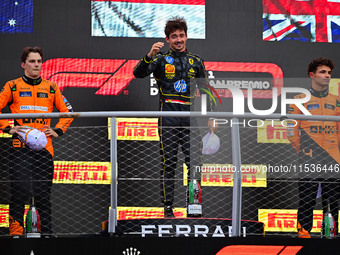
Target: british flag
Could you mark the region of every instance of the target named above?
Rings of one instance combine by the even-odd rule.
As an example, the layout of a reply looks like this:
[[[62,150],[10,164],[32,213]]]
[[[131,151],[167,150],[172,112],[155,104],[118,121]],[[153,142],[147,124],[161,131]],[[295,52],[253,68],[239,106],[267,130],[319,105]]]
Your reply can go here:
[[[340,0],[263,0],[263,41],[270,41],[297,40],[307,42],[327,42],[331,43],[336,42],[340,42]]]

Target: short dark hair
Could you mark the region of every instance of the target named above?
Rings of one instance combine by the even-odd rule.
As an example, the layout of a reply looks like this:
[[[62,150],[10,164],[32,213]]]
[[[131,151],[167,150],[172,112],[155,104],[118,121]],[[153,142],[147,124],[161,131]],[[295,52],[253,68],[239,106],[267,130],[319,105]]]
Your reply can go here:
[[[22,52],[21,58],[21,62],[25,62],[29,54],[29,53],[33,52],[35,53],[39,53],[42,59],[43,57],[43,53],[41,47],[37,46],[33,47],[28,47],[30,46],[26,47],[25,47]]]
[[[328,58],[325,58],[321,57],[313,60],[312,61],[308,66],[308,76],[310,72],[311,72],[315,73],[318,67],[323,65],[326,66],[328,66],[332,71],[334,68],[334,64],[332,60]]]
[[[169,38],[170,34],[177,30],[184,30],[184,31],[187,36],[187,25],[185,19],[182,17],[178,17],[178,16],[170,19],[166,22],[165,29],[164,31],[167,38]]]

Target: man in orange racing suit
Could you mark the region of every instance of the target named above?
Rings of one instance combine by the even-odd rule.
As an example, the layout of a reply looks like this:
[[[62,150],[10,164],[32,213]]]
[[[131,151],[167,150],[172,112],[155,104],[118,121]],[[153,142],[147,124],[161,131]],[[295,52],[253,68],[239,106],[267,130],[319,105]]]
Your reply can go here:
[[[337,228],[338,216],[339,183],[335,175],[339,173],[340,163],[339,142],[340,136],[338,132],[340,126],[340,122],[328,121],[320,121],[296,120],[294,124],[293,122],[288,123],[287,136],[294,148],[299,154],[299,180],[298,184],[299,196],[298,219],[298,236],[301,238],[310,238],[310,233],[313,223],[313,209],[316,203],[316,196],[319,184],[321,181],[322,195],[322,199],[326,201],[330,204],[330,210],[335,220]],[[313,115],[321,115],[336,116],[340,115],[340,101],[339,97],[329,93],[329,83],[334,65],[332,59],[322,58],[312,60],[308,67],[308,74],[312,80],[311,95],[311,99],[302,105]],[[291,114],[301,114],[300,110],[294,105],[290,105],[288,112]],[[306,96],[304,94],[295,96],[295,98],[302,98]]]
[[[50,128],[51,119],[14,119],[14,127],[10,127],[9,123],[5,120],[0,120],[0,128],[2,131],[13,135],[12,140],[12,145],[10,149],[10,176],[11,182],[10,219],[10,235],[23,235],[23,223],[24,207],[26,203],[30,203],[30,199],[33,195],[35,199],[35,204],[40,214],[41,220],[41,228],[42,234],[50,235],[52,233],[51,220],[51,204],[50,199],[54,166],[53,165],[53,157],[54,153],[52,143],[52,138],[56,138],[63,135],[72,122],[73,118],[61,118],[54,129]],[[7,104],[12,113],[52,113],[54,105],[61,112],[71,112],[72,108],[55,83],[42,79],[40,75],[42,64],[43,53],[41,47],[27,47],[23,49],[21,60],[21,65],[24,70],[24,76],[7,82],[0,93],[0,112]],[[19,139],[19,132],[23,130],[24,126],[28,126],[43,131],[47,138],[47,143],[44,149],[40,151],[31,150],[26,144]]]

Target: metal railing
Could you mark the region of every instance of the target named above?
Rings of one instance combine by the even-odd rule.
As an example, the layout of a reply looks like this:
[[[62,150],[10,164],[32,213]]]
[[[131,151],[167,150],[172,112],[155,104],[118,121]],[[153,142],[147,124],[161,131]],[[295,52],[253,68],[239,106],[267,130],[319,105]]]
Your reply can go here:
[[[299,120],[332,121],[340,121],[340,116],[328,116],[294,115],[289,115],[283,116],[279,114],[274,114],[263,116],[247,113],[240,115],[235,115],[230,112],[210,112],[206,113],[198,112],[160,112],[156,111],[144,112],[134,112],[122,111],[120,112],[75,112],[71,113],[21,114],[0,114],[0,119],[38,118],[111,118],[111,130],[112,138],[110,142],[111,164],[111,207],[109,215],[109,233],[115,233],[117,224],[117,153],[116,120],[117,117],[182,117],[213,118],[217,120],[221,123],[223,122],[231,127],[232,145],[232,156],[233,164],[236,169],[241,169],[241,155],[239,126],[246,126],[246,120],[270,120],[285,121],[289,119]],[[241,236],[242,187],[241,172],[239,171],[234,171],[234,179],[232,207],[232,236]],[[231,121],[226,121],[228,117]]]

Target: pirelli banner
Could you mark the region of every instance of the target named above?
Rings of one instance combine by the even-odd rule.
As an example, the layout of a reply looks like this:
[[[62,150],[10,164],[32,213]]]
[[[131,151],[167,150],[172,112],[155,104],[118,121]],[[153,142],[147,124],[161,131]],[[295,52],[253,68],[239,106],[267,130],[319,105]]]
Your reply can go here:
[[[0,204],[0,227],[8,227],[9,225],[9,205]]]
[[[158,118],[117,118],[117,140],[127,140],[148,141],[159,141],[158,128]],[[109,139],[111,139],[111,117],[108,120],[108,129]]]
[[[203,164],[201,169],[198,170],[201,172],[201,186],[212,186],[231,187],[234,185],[233,180],[233,176],[235,171],[241,171],[242,179],[242,187],[267,187],[266,169],[266,165],[242,164],[240,170],[236,170],[232,164]],[[183,163],[183,174],[184,178],[183,181],[183,185],[186,186],[187,182],[186,175],[187,177],[187,166]]]
[[[72,184],[110,184],[111,176],[111,162],[98,162],[76,161],[54,161],[54,166],[53,183]]]
[[[297,210],[293,209],[258,209],[258,221],[265,223],[265,232],[297,232]],[[311,232],[321,232],[321,225],[323,218],[323,210],[313,210],[313,227]]]
[[[157,218],[164,218],[164,208],[162,207],[124,207],[118,206],[117,209],[117,219],[120,220],[138,219]],[[173,209],[175,217],[178,218],[185,218],[186,216],[187,210],[188,209],[184,208],[177,207]]]
[[[7,204],[0,204],[0,227],[8,228],[9,226],[9,205]],[[24,218],[24,226],[25,224],[26,216],[29,209],[29,205],[25,205]]]
[[[290,143],[287,137],[287,129],[285,126],[284,127],[280,121],[258,121],[257,126],[257,142],[260,143]]]

